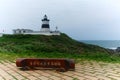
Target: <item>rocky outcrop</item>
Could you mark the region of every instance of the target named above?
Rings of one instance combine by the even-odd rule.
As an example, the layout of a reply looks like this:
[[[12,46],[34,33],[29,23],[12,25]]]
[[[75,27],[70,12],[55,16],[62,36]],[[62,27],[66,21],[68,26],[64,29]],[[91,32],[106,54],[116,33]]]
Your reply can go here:
[[[116,52],[120,52],[120,47],[117,47]]]
[[[117,47],[117,49],[107,49],[109,53],[114,54],[120,54],[120,47]]]

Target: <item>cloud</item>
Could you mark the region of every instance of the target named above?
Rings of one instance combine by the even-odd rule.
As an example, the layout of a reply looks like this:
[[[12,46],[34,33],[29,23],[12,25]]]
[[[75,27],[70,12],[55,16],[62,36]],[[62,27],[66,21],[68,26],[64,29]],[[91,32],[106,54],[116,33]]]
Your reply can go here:
[[[119,29],[120,31],[120,22],[119,24],[120,18],[120,0],[49,0],[51,1],[45,0],[0,0],[0,22],[1,32],[3,28],[4,30],[5,28],[6,33],[12,33],[12,29],[19,28],[27,28],[31,29],[36,30],[40,29],[41,25],[41,19],[42,19],[44,14],[47,14],[49,19],[50,19],[50,24],[52,29],[55,29],[55,26],[58,26],[61,31],[66,33],[75,39],[120,39],[120,36],[117,34],[120,34]]]

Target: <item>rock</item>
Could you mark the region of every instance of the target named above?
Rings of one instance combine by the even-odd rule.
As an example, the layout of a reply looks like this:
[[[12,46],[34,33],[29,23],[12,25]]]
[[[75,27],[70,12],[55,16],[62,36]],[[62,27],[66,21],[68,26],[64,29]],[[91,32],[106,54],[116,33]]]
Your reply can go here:
[[[120,47],[117,47],[116,52],[120,52]]]
[[[111,54],[117,53],[116,52],[116,48],[115,50],[113,49],[107,49],[107,51]]]

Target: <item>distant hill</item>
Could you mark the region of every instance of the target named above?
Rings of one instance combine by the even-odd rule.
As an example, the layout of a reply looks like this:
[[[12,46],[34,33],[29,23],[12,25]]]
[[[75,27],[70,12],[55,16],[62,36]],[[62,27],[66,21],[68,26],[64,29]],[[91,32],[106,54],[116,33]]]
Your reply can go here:
[[[77,40],[72,39],[68,36],[65,34],[63,33],[59,36],[52,36],[36,35],[2,35],[4,36],[0,38],[0,52],[5,52],[20,53],[27,53],[32,52],[36,53],[45,52],[49,53],[53,52],[66,53],[76,54],[91,53],[95,53],[99,52],[100,53],[107,53],[109,52],[105,49],[101,47],[93,45],[86,44],[81,42],[75,41]]]

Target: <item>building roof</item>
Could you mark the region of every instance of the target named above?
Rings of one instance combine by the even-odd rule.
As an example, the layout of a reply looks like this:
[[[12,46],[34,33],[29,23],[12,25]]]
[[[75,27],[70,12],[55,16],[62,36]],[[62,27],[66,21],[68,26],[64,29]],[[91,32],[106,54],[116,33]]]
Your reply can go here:
[[[43,19],[41,20],[44,21],[49,21],[49,19],[48,19],[46,14],[45,14]]]

